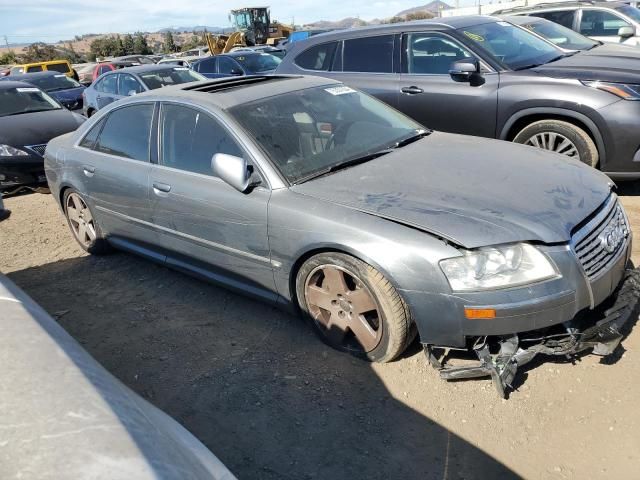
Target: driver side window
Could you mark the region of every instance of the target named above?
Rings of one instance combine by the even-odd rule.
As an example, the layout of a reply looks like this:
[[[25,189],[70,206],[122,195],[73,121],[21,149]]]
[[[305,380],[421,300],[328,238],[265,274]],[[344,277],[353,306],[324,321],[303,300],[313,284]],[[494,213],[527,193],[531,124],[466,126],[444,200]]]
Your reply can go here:
[[[427,33],[408,34],[406,46],[406,73],[413,74],[424,74],[439,75],[448,74],[452,63],[458,60],[465,58],[473,57],[473,55],[459,44],[450,38],[438,35]]]
[[[161,144],[161,165],[190,172],[213,176],[211,165],[211,160],[214,154],[221,153],[242,157],[243,152],[229,134],[226,129],[213,118],[204,112],[188,107],[172,104],[163,104],[160,122]]]
[[[139,82],[136,78],[131,75],[127,74],[119,74],[118,85],[118,90],[120,95],[125,96],[144,92],[144,90]]]
[[[618,32],[621,27],[630,26],[629,24],[617,16],[609,12],[601,10],[583,10],[580,26],[580,33],[586,36],[618,36]]]

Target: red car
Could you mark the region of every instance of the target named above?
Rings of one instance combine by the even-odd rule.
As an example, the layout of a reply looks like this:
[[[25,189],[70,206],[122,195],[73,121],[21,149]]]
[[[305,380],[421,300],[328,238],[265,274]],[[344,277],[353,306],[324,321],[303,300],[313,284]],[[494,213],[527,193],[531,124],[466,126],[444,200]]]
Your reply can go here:
[[[108,62],[98,63],[95,67],[93,71],[92,80],[95,81],[98,77],[104,73],[115,70],[128,67],[140,65],[140,62],[126,61],[112,61]]]

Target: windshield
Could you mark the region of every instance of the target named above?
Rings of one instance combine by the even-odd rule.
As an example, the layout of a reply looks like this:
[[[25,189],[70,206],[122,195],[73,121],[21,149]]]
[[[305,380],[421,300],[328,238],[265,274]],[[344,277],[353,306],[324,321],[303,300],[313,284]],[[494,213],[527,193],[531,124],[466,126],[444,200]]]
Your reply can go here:
[[[37,77],[24,80],[27,82],[36,86],[42,90],[48,92],[71,89],[81,87],[80,83],[69,77],[63,74],[58,75]]]
[[[625,15],[636,22],[640,22],[640,9],[636,8],[629,5],[622,5],[624,6],[616,7],[615,10]]]
[[[249,28],[251,24],[250,17],[248,13],[244,12],[245,13],[239,13],[233,14],[233,16],[234,22],[237,27],[241,29],[245,29]]]
[[[62,109],[62,106],[48,95],[35,87],[16,87],[18,88],[0,89],[0,117],[19,114],[50,110]]]
[[[470,40],[477,46],[512,70],[518,70],[544,64],[561,56],[562,52],[558,48],[523,29],[506,22],[501,21],[466,27],[458,31]]]
[[[570,29],[556,23],[549,21],[536,21],[536,22],[521,26],[533,31],[556,45],[562,48],[570,50],[587,50],[599,44],[599,42],[594,41]]]
[[[250,72],[262,72],[275,70],[280,63],[281,59],[272,55],[264,53],[256,54],[238,56],[234,57],[244,68]]]
[[[342,85],[334,85],[300,90],[243,104],[230,109],[230,113],[257,142],[273,163],[291,183],[310,178],[316,173],[386,149],[423,131],[423,127],[385,104],[367,95]]]
[[[177,67],[172,69],[164,69],[156,71],[150,71],[139,74],[140,77],[147,87],[151,90],[167,86],[197,81],[206,80],[204,76],[185,67]]]

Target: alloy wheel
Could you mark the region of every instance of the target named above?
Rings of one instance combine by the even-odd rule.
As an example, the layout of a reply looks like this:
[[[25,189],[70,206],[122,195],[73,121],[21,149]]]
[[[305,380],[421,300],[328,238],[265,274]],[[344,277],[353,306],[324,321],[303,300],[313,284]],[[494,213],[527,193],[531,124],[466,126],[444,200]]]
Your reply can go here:
[[[354,274],[334,265],[322,265],[313,270],[309,275],[305,287],[305,296],[309,312],[323,334],[331,344],[342,347],[349,346],[369,352],[376,348],[382,338],[383,330],[383,324],[379,308],[370,291]]]
[[[578,150],[574,143],[565,136],[556,132],[542,132],[536,134],[531,137],[524,143],[528,145],[562,154],[570,157],[579,158]]]
[[[82,198],[77,193],[72,193],[67,197],[66,206],[66,212],[72,230],[77,240],[85,247],[89,247],[96,239],[96,232],[95,223],[91,213],[88,207]]]

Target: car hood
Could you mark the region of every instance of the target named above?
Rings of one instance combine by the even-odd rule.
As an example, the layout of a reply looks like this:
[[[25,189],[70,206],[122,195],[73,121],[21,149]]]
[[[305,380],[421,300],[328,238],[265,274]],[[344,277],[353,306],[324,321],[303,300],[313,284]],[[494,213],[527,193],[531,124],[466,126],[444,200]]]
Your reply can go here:
[[[82,117],[65,109],[28,113],[10,116],[0,117],[0,143],[14,146],[35,145],[44,144],[53,138],[66,133],[76,130],[84,121]]]
[[[590,50],[579,52],[571,56],[534,68],[533,71],[540,74],[556,78],[569,78],[587,81],[594,80],[612,82],[640,84],[640,49],[631,46],[606,44]]]
[[[76,100],[81,97],[83,92],[85,89],[84,85],[83,87],[78,87],[70,89],[48,92],[51,96],[60,101],[69,101]]]
[[[612,183],[604,174],[571,159],[530,147],[492,140],[436,132],[422,140],[366,163],[343,170],[291,187],[295,192],[349,207],[432,233],[467,248],[522,241],[560,243],[569,241],[572,229],[603,204],[610,194]]]

